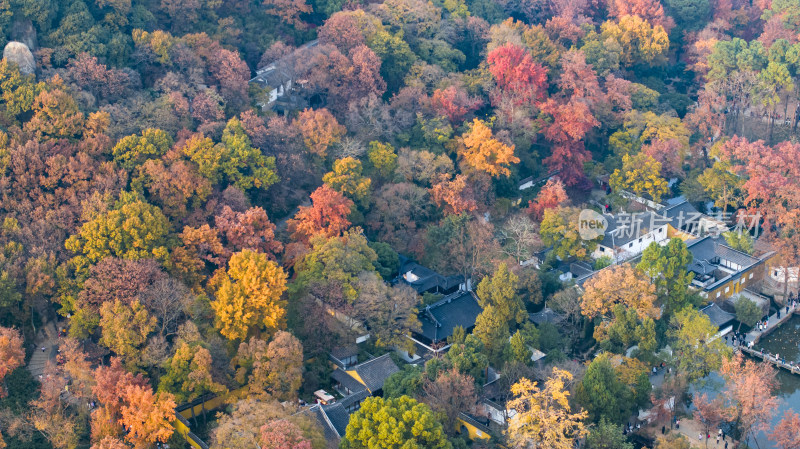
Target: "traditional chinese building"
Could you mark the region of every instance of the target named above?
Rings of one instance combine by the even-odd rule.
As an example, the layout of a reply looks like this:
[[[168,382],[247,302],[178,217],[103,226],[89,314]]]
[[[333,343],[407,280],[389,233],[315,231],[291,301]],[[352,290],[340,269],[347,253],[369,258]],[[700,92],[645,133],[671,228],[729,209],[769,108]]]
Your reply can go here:
[[[615,262],[621,262],[632,258],[640,254],[653,242],[659,243],[668,239],[668,229],[669,219],[656,213],[648,211],[639,213],[620,213],[615,215],[609,214],[604,215],[608,223],[602,239],[591,256],[596,259],[606,256]]]
[[[432,353],[439,353],[448,350],[447,339],[453,334],[453,330],[458,326],[463,327],[468,333],[474,327],[477,316],[483,311],[476,297],[472,291],[459,291],[443,299],[420,310],[418,317],[422,325],[420,331],[412,333],[410,337],[420,351]]]
[[[774,256],[775,252],[768,252],[759,257],[755,257],[734,249],[724,244],[724,240],[710,236],[687,242],[687,247],[693,256],[693,262],[689,265],[688,270],[696,274],[690,286],[700,291],[701,296],[713,301],[722,301],[761,281],[765,276],[766,262]]]

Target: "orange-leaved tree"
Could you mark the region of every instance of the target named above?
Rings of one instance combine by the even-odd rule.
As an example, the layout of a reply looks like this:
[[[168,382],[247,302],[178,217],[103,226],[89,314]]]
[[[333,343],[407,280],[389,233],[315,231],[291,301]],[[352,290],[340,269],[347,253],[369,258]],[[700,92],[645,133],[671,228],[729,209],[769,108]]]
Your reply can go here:
[[[0,392],[0,397],[5,397],[7,393],[5,383],[5,377],[12,371],[21,366],[24,362],[25,353],[23,349],[23,340],[21,335],[18,330],[11,328],[0,327],[0,360],[3,360],[0,364],[0,381],[4,381],[4,387]]]
[[[315,236],[330,237],[338,236],[349,227],[351,223],[347,218],[352,210],[353,202],[327,185],[323,185],[315,190],[311,195],[311,206],[301,206],[294,218],[288,221],[288,227],[292,239],[300,242],[307,243]]]
[[[661,310],[655,305],[657,298],[655,287],[645,275],[627,264],[610,267],[601,271],[585,284],[582,299],[582,315],[592,318],[600,317],[601,321],[594,329],[594,338],[599,341],[611,340],[627,347],[636,340],[643,349],[655,349],[654,321],[661,317]],[[625,324],[633,322],[633,327]]]
[[[429,190],[429,192],[433,200],[443,211],[445,215],[453,214],[458,215],[465,212],[471,212],[477,209],[477,203],[475,199],[475,195],[466,175],[458,174],[451,180],[449,174],[440,174],[438,180]]]
[[[148,385],[147,380],[140,374],[135,376],[124,369],[119,357],[112,357],[109,366],[100,366],[94,372],[94,378],[96,382],[91,391],[96,398],[99,405],[91,414],[91,433],[92,441],[98,442],[108,437],[119,437],[123,434],[120,421],[121,415],[121,410],[125,400],[124,394],[127,387],[133,385],[144,387]]]
[[[557,178],[550,178],[540,191],[535,200],[530,200],[528,210],[536,220],[542,221],[545,209],[553,209],[566,202],[568,199],[563,182]]]
[[[308,152],[321,158],[325,158],[329,147],[339,142],[346,132],[346,128],[338,123],[335,117],[326,109],[306,109],[300,113],[295,123],[302,135],[304,143]]]
[[[263,449],[312,449],[312,444],[304,435],[302,429],[292,422],[286,419],[271,420],[262,426],[260,430],[260,447]]]
[[[796,449],[800,448],[800,432],[797,431],[800,429],[800,415],[790,410],[786,410],[782,419],[774,426],[773,430],[769,435],[770,440],[774,441],[780,449]]]
[[[172,394],[161,392],[155,395],[149,386],[128,385],[124,392],[124,404],[121,409],[121,423],[129,431],[124,437],[137,448],[145,448],[150,447],[157,442],[167,442],[175,430],[171,424],[175,419],[175,410],[176,404]]]
[[[468,166],[476,170],[485,172],[493,177],[510,176],[509,165],[521,162],[514,154],[514,145],[508,146],[494,138],[491,130],[485,121],[474,119],[469,130],[462,137],[463,145],[460,150],[460,154]]]
[[[728,421],[733,423],[739,440],[746,442],[753,433],[762,430],[768,430],[770,422],[779,403],[779,399],[773,394],[773,390],[777,387],[776,370],[766,362],[758,363],[743,357],[741,353],[731,358],[723,361],[720,373],[725,380],[725,388],[721,394],[726,408],[726,417]]]

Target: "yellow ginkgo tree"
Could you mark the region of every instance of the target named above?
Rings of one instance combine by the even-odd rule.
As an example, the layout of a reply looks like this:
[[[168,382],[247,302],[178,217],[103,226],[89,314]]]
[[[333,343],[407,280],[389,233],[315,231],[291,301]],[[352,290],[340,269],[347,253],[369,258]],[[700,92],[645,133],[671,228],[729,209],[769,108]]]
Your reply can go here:
[[[575,441],[588,433],[584,421],[588,414],[584,411],[573,413],[568,401],[569,394],[564,384],[572,379],[572,375],[566,371],[554,367],[552,377],[545,381],[542,389],[535,382],[522,378],[510,388],[515,397],[507,406],[516,412],[510,419],[506,433],[512,447],[532,447],[554,449],[574,449]]]
[[[491,177],[510,176],[509,166],[520,162],[519,158],[514,155],[514,146],[505,145],[494,137],[490,128],[483,120],[475,119],[471,125],[470,130],[462,137],[463,147],[460,152],[466,163],[474,169],[488,173]]]
[[[649,155],[642,153],[632,156],[627,154],[623,158],[623,167],[614,171],[609,180],[610,186],[615,190],[626,190],[631,192],[638,196],[642,196],[646,195],[655,202],[659,202],[663,195],[667,194],[669,190],[668,183],[661,175],[662,164]]]
[[[220,270],[211,280],[209,284],[216,299],[210,303],[215,313],[215,323],[221,334],[231,340],[242,340],[251,332],[264,327],[270,333],[280,329],[285,321],[285,301],[280,298],[286,289],[287,275],[278,264],[270,260],[267,255],[249,250],[244,250],[231,256],[227,270]]]

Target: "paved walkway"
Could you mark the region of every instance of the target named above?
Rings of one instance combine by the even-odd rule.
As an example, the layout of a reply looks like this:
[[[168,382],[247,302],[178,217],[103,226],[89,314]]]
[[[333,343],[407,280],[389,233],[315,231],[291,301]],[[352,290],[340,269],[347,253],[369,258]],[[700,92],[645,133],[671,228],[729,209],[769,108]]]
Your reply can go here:
[[[719,443],[716,442],[716,435],[717,429],[712,430],[711,438],[706,438],[706,435],[701,424],[693,419],[680,419],[680,429],[673,429],[673,431],[681,433],[689,440],[691,447],[696,448],[724,449],[725,444],[721,438]],[[729,436],[725,437],[729,444],[728,447],[733,448],[733,442]],[[701,435],[701,439],[697,437]]]
[[[788,314],[784,305],[779,311],[767,318],[767,324],[764,330],[759,331],[757,326],[753,328],[750,332],[746,334],[746,342],[752,342],[756,344],[760,338],[772,332],[773,330],[784,322],[790,319],[793,314],[800,312],[797,307],[789,306]],[[779,314],[781,318],[777,318]]]
[[[776,357],[768,352],[761,352],[761,348],[757,345],[759,340],[773,331],[779,326],[790,319],[795,314],[800,314],[800,307],[796,306],[789,306],[788,314],[785,306],[780,309],[780,318],[778,318],[778,312],[768,317],[766,328],[762,330],[758,330],[758,326],[745,335],[745,344],[741,345],[734,344],[734,340],[730,334],[725,340],[726,344],[731,347],[736,351],[740,351],[767,362],[773,365],[787,370],[795,374],[800,374],[800,364],[794,363],[788,363],[783,360]],[[748,344],[752,342],[752,347]]]
[[[28,363],[27,368],[33,377],[37,379],[43,374],[46,363],[51,360],[54,360],[57,353],[58,331],[54,322],[49,322],[36,334],[35,343],[36,346],[31,358]]]

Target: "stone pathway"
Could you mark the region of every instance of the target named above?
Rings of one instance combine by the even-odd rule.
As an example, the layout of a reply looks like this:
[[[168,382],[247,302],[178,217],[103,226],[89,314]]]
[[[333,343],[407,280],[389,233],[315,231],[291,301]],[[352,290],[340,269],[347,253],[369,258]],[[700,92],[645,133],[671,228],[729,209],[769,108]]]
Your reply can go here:
[[[692,419],[680,419],[680,429],[674,429],[671,431],[682,433],[690,442],[691,447],[696,448],[724,449],[724,443],[721,439],[717,445],[716,438],[716,429],[712,430],[711,438],[707,439],[701,424]],[[729,448],[733,448],[733,442],[729,436],[725,438],[729,444]],[[702,435],[702,439],[698,439],[698,435]]]
[[[751,342],[757,343],[761,337],[769,333],[781,324],[791,318],[793,314],[798,312],[797,307],[790,307],[788,314],[786,310],[785,306],[780,309],[780,318],[778,318],[778,312],[768,317],[766,330],[761,331],[757,330],[757,327],[750,331],[746,336],[746,342]]]
[[[54,322],[50,322],[37,333],[35,341],[36,347],[28,363],[27,368],[33,377],[37,379],[43,374],[47,361],[54,360],[57,353],[58,331]]]

